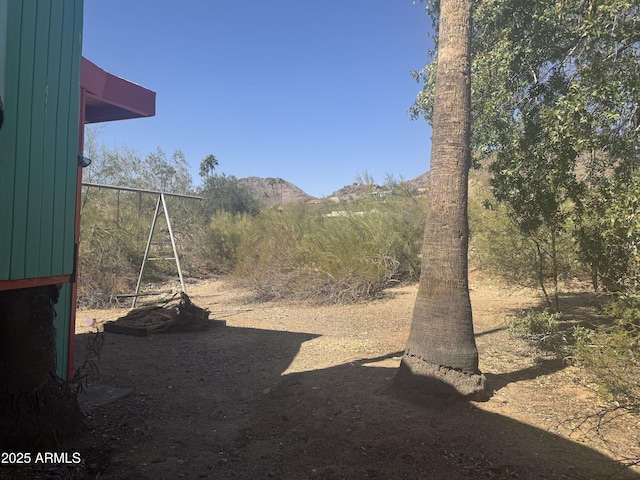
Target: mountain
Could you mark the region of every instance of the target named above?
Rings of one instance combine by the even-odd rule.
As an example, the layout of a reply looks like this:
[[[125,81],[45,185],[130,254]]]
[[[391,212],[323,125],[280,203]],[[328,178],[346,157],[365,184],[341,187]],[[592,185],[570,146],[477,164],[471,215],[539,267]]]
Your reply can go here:
[[[409,185],[416,188],[420,193],[425,193],[428,189],[430,175],[430,171],[428,171],[415,178],[406,182]]]
[[[374,184],[374,183],[367,184],[355,182],[353,184],[345,186],[331,194],[327,199],[336,202],[352,200],[369,196],[384,196],[389,190],[388,186]]]
[[[413,179],[402,182],[394,186],[384,185],[380,185],[373,183],[364,184],[358,182],[345,186],[331,194],[327,200],[332,200],[337,202],[357,199],[367,196],[384,196],[393,191],[411,191],[413,195],[420,195],[426,193],[428,189],[429,175],[429,171]]]
[[[247,186],[257,199],[273,206],[281,206],[296,203],[301,203],[320,200],[308,194],[295,185],[280,178],[265,178],[253,176],[239,179],[239,183]],[[386,185],[368,184],[356,182],[338,189],[326,198],[336,202],[352,200],[374,195],[383,196],[390,192],[393,188]],[[401,185],[418,195],[426,194],[428,190],[430,172],[428,171],[411,180],[405,181]],[[482,174],[472,170],[470,174],[470,187],[475,186]]]
[[[301,203],[319,200],[305,192],[295,185],[280,178],[267,177],[265,178],[253,176],[239,179],[239,183],[249,188],[255,198],[272,206],[280,206],[297,203]],[[337,202],[353,200],[373,195],[383,196],[390,191],[391,187],[385,185],[354,183],[338,189],[326,198],[328,200]],[[429,171],[403,184],[420,194],[425,193],[428,187],[428,179]]]
[[[301,203],[316,199],[293,184],[282,179],[269,177],[268,178],[254,177],[250,177],[239,179],[239,183],[248,187],[253,194],[255,198],[268,204],[268,205],[279,206],[295,203]]]

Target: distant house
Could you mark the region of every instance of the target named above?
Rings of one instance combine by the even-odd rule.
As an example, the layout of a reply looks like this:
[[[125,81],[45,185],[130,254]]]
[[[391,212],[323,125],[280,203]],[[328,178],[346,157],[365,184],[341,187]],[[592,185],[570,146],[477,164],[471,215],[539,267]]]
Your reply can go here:
[[[61,285],[60,298],[56,306],[57,316],[55,321],[58,374],[64,378],[72,377],[75,327],[77,247],[79,241],[80,201],[82,176],[84,124],[150,116],[155,115],[155,93],[103,70],[81,56],[83,0],[69,0],[50,2],[30,2],[0,0],[0,100],[2,104],[3,123],[0,129],[0,291],[48,285]]]

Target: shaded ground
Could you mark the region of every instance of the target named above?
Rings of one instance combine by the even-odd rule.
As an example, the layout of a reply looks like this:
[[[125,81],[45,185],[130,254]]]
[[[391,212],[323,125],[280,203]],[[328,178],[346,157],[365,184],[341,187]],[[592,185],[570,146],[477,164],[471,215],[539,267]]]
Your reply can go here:
[[[388,298],[364,305],[325,307],[279,303],[256,304],[244,293],[220,279],[189,284],[188,292],[195,304],[210,309],[214,318],[225,319],[228,325],[207,331],[134,337],[107,333],[98,366],[101,374],[91,382],[130,390],[129,394],[107,405],[88,409],[88,424],[92,429],[78,444],[65,447],[67,451],[82,451],[83,464],[68,472],[69,478],[128,479],[308,479],[556,479],[639,478],[635,471],[623,471],[615,459],[638,454],[639,429],[637,420],[622,419],[603,428],[607,444],[582,419],[598,410],[596,395],[579,384],[580,371],[557,360],[536,358],[528,345],[509,336],[504,327],[505,318],[519,310],[541,304],[531,291],[507,289],[482,283],[473,286],[472,300],[481,365],[494,396],[483,403],[460,401],[450,404],[409,397],[389,386],[406,340],[416,290],[413,286],[394,289]],[[83,318],[116,319],[122,312],[88,311],[78,313],[77,364],[83,361],[88,334]],[[593,297],[567,297],[567,307],[587,309]]]

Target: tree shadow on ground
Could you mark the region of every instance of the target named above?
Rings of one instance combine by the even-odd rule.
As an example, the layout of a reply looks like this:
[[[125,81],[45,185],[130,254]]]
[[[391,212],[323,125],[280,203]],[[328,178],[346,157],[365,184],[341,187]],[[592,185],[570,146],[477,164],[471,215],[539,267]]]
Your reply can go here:
[[[512,383],[535,379],[541,376],[546,376],[564,369],[567,364],[565,360],[561,358],[539,359],[535,365],[519,370],[498,374],[485,373],[486,381],[486,390],[489,392],[495,392]]]
[[[602,314],[602,307],[611,300],[611,296],[595,292],[569,292],[561,294],[560,307],[561,316],[559,317],[557,331],[547,337],[553,341],[546,343],[542,341],[538,346],[540,352],[552,358],[538,358],[536,364],[526,369],[497,375],[487,373],[487,381],[492,391],[498,390],[513,382],[532,379],[542,375],[547,375],[561,370],[567,366],[566,356],[567,352],[566,347],[574,344],[573,329],[579,326],[594,329],[599,329],[612,326],[614,321]],[[536,312],[540,313],[549,309],[545,299],[540,299],[539,304],[526,310],[518,309],[511,310],[510,314],[513,318],[517,318],[528,312]],[[488,332],[483,332],[477,336],[496,332],[498,328]]]
[[[539,376],[551,374],[564,369],[568,364],[566,360],[568,353],[566,348],[574,344],[573,329],[578,326],[595,329],[611,326],[613,322],[602,313],[602,306],[610,300],[610,296],[592,292],[570,292],[561,294],[560,313],[557,330],[538,343],[532,342],[540,351],[541,355],[536,360],[536,364],[525,369],[497,375],[487,374],[488,383],[493,391],[497,390],[513,382],[533,379]],[[510,311],[510,316],[516,319],[531,311],[540,313],[548,310],[548,305],[544,299],[540,299],[539,303],[530,309],[514,309]],[[483,332],[476,337],[489,333],[494,333],[501,329],[495,329],[488,332]]]
[[[92,478],[111,479],[203,478],[228,479],[389,479],[597,479],[616,473],[619,478],[640,479],[639,475],[623,470],[618,463],[588,447],[480,408],[469,401],[443,402],[402,391],[392,384],[400,351],[326,367],[294,362],[305,342],[322,349],[315,334],[227,327],[200,333],[184,333],[137,338],[105,333],[106,344],[98,364],[101,382],[132,389],[132,394],[106,406],[87,411],[93,434],[84,444]],[[103,461],[90,457],[92,438],[106,438]],[[534,370],[510,373],[512,382],[538,373]],[[80,356],[84,339],[80,335],[77,342]]]
[[[602,313],[602,307],[614,298],[612,295],[599,292],[575,291],[561,293],[559,297],[559,310],[561,314],[560,325],[560,331],[568,331],[575,326],[582,326],[595,329],[611,325],[611,320]],[[549,309],[548,305],[544,299],[540,299],[539,304],[525,311],[541,312]],[[512,315],[516,316],[522,312],[522,310],[513,310]]]
[[[481,337],[486,335],[490,335],[501,331],[504,331],[506,327],[497,327],[499,328],[495,328],[488,330],[480,332],[476,332],[475,335],[476,338]]]
[[[296,478],[296,472],[305,472],[309,477],[330,478],[392,478],[462,479],[509,478],[532,479],[573,478],[578,479],[603,478],[615,472],[622,478],[640,478],[631,472],[624,472],[619,464],[587,447],[534,427],[479,409],[474,403],[461,400],[453,401],[407,391],[393,385],[381,391],[377,388],[387,384],[397,369],[374,366],[385,357],[378,357],[320,370],[284,376],[277,391],[250,412],[254,420],[244,433],[239,445],[250,457],[256,479],[275,472],[275,478]],[[259,457],[264,455],[266,448],[274,461],[261,464]],[[270,441],[275,436],[278,440],[277,444]]]

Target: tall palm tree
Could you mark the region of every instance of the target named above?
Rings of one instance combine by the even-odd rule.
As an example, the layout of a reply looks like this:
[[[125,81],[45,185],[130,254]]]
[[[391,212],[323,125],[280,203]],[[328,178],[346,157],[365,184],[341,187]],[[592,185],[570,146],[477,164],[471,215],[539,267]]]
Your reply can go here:
[[[199,175],[204,178],[208,178],[213,175],[214,170],[219,164],[219,163],[215,156],[211,154],[209,154],[201,161],[200,166]]]
[[[468,286],[468,231],[467,208],[468,171],[470,166],[470,62],[472,0],[441,0],[440,7],[438,52],[432,123],[432,142],[429,193],[429,204],[425,227],[421,276],[413,314],[410,333],[397,377],[398,383],[437,395],[448,394],[472,395],[484,391],[484,377],[478,370],[478,353],[474,336],[471,305]]]

